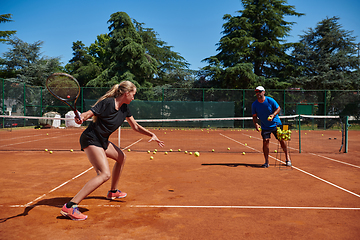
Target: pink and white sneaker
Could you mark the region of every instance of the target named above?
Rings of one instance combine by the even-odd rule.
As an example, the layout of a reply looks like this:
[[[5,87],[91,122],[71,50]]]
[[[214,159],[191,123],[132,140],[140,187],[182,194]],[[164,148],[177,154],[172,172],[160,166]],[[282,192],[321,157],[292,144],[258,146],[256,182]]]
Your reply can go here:
[[[116,199],[117,198],[125,198],[127,195],[127,193],[124,193],[119,190],[115,190],[117,191],[114,193],[110,191],[108,193],[106,198],[110,200]]]

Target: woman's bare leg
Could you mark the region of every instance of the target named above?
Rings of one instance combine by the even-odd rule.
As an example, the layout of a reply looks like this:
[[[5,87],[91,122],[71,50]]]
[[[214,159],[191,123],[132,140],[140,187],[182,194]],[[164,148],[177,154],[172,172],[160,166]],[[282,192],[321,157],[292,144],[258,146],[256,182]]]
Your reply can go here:
[[[124,165],[126,157],[124,153],[117,146],[110,142],[108,148],[105,152],[107,157],[108,157],[115,160],[116,161],[113,168],[112,172],[111,185],[111,189],[109,190],[116,190],[118,185],[119,181]]]
[[[103,148],[91,145],[84,149],[84,150],[87,155],[90,162],[93,166],[96,172],[97,172],[97,176],[88,181],[80,191],[75,195],[71,201],[77,204],[78,204],[87,196],[105,182],[110,179],[111,174],[107,157]]]

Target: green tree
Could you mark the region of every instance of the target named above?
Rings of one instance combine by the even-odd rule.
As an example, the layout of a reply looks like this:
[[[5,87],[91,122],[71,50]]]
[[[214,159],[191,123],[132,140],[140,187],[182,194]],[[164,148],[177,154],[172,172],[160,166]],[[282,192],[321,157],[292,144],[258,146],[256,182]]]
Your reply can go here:
[[[354,42],[356,38],[351,35],[352,31],[344,30],[338,22],[338,17],[327,18],[318,23],[315,29],[310,28],[305,34],[301,36],[300,43],[294,49],[292,53],[295,62],[297,66],[297,75],[292,78],[293,83],[302,88],[307,89],[358,89],[360,86],[360,78],[358,68],[357,44]]]
[[[0,31],[0,42],[4,42],[8,41],[8,38],[17,32],[15,31]],[[12,14],[2,14],[4,15],[0,15],[0,23],[10,22],[14,21],[10,19],[12,19]]]
[[[107,62],[110,58],[111,53],[110,52],[108,49],[108,43],[110,39],[109,35],[107,34],[101,34],[97,36],[97,38],[94,43],[92,43],[88,49],[89,50],[89,54],[95,58],[95,61],[100,68],[101,69],[105,69],[109,62]]]
[[[72,48],[74,52],[73,53],[74,56],[65,67],[68,73],[69,73],[77,79],[80,85],[80,86],[84,86],[91,80],[97,77],[101,72],[101,68],[97,65],[95,57],[94,57],[89,54],[89,49],[80,41],[78,41],[73,43],[73,47]]]
[[[147,53],[140,35],[136,30],[129,16],[124,12],[118,12],[113,14],[112,14],[108,22],[110,23],[109,29],[110,31],[109,35],[110,37],[108,44],[108,49],[111,54],[108,58],[109,66],[106,67],[98,77],[90,81],[87,85],[90,86],[111,86],[118,83],[123,80],[129,80],[134,82],[138,86],[144,85],[152,80],[157,72],[157,61]]]
[[[41,46],[44,42],[38,41],[32,44],[27,43],[15,37],[15,38],[9,40],[8,44],[13,47],[9,51],[4,53],[4,58],[2,62],[3,66],[3,71],[8,73],[9,79],[13,81],[20,82],[35,86],[44,86],[47,77],[52,73],[63,69],[60,64],[59,58],[49,58],[42,56],[41,50]]]
[[[173,85],[180,81],[187,81],[191,75],[191,71],[189,69],[189,63],[178,53],[171,50],[172,46],[168,46],[166,42],[161,40],[157,36],[159,35],[151,28],[143,28],[144,23],[140,23],[133,19],[134,26],[142,39],[147,54],[157,60],[158,64],[157,69],[157,73],[156,78],[150,81],[155,85],[160,85],[169,84]]]
[[[208,80],[212,81],[216,87],[229,88],[251,88],[258,84],[264,84],[268,87],[282,87],[286,86],[285,77],[292,68],[289,56],[285,53],[292,43],[283,43],[286,36],[288,36],[294,22],[288,22],[284,20],[284,16],[300,16],[304,14],[295,12],[294,6],[289,5],[285,5],[286,0],[241,0],[245,10],[239,10],[240,16],[233,16],[226,14],[223,18],[226,22],[223,26],[223,36],[217,46],[218,54],[203,60],[210,64],[202,69]]]

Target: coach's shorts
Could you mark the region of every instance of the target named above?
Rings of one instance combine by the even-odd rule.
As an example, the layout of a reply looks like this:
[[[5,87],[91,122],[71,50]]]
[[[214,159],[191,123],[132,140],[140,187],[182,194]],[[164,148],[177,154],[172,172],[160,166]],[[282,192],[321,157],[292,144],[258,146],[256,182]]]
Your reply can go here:
[[[263,139],[263,140],[270,139],[271,137],[271,133],[276,137],[274,138],[278,139],[277,136],[277,132],[276,127],[275,129],[267,130],[263,130],[261,131],[261,135]]]

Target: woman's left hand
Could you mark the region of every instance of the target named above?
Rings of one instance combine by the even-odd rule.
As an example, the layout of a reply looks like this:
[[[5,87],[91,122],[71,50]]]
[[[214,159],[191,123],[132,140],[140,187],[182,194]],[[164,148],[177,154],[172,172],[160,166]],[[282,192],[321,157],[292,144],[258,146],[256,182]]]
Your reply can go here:
[[[155,134],[153,134],[153,135],[149,141],[147,142],[156,141],[160,147],[164,147],[165,145],[163,141],[159,140]]]

